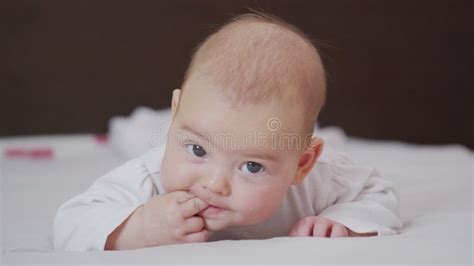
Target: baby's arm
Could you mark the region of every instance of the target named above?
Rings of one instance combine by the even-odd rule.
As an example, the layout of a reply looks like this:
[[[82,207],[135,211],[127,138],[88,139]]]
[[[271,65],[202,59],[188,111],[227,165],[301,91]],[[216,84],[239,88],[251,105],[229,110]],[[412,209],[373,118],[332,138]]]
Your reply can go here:
[[[54,235],[54,244],[56,249],[79,251],[113,249],[132,249],[173,243],[202,242],[207,240],[207,232],[204,228],[204,222],[201,217],[193,216],[209,205],[188,192],[177,191],[157,196],[150,174],[140,158],[130,161],[97,180],[88,190],[64,203],[59,209],[55,218]],[[144,156],[155,156],[150,153]]]
[[[324,167],[328,167],[329,171],[323,171],[329,175],[321,177],[315,189],[314,196],[315,216],[306,217],[295,224],[290,234],[296,234],[309,231],[308,227],[312,228],[310,235],[332,237],[331,232],[335,231],[334,236],[366,236],[395,234],[401,232],[402,226],[398,211],[398,194],[395,186],[392,182],[383,179],[377,169],[358,166],[344,155],[337,153]]]
[[[54,225],[54,245],[56,249],[76,251],[97,250],[103,250],[104,248],[107,236],[138,208],[156,194],[153,184],[149,174],[143,164],[139,159],[134,159],[117,168],[96,180],[93,185],[84,192],[74,197],[63,204],[57,212]]]
[[[370,233],[376,233],[379,235],[388,235],[400,233],[402,228],[402,223],[400,219],[398,206],[399,200],[397,189],[393,183],[387,180],[382,179],[379,170],[348,165],[344,166],[346,173],[334,178],[332,182],[333,189],[330,189],[333,193],[329,195],[330,201],[334,203],[329,206],[317,215],[336,221],[343,224],[354,232],[363,234]]]

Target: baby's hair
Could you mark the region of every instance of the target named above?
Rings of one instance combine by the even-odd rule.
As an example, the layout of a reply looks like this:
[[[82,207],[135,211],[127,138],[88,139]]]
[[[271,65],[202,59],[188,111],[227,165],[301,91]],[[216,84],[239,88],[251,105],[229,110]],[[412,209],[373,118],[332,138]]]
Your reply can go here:
[[[305,134],[312,134],[318,114],[325,103],[326,93],[326,83],[324,67],[318,52],[311,39],[296,27],[272,15],[254,11],[254,13],[238,15],[217,29],[195,48],[181,88],[185,88],[188,81],[195,75],[203,75],[220,88],[220,92],[234,103],[260,103],[275,99],[285,100],[294,106],[301,106],[305,122],[302,129]]]

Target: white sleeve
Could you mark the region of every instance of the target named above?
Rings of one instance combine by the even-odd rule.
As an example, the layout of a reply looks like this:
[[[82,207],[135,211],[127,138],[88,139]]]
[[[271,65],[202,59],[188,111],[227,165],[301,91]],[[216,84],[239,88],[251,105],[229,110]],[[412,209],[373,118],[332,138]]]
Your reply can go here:
[[[140,158],[132,160],[117,168],[95,181],[89,189],[64,203],[57,212],[54,223],[54,243],[55,249],[73,251],[104,250],[106,240],[109,234],[118,226],[138,207],[143,204],[156,194],[156,190],[149,172],[142,160]]]
[[[390,235],[400,233],[402,229],[402,223],[400,219],[398,206],[399,200],[399,196],[394,183],[387,180],[382,179],[378,169],[359,166],[356,166],[348,157],[339,154],[329,165],[330,171],[329,177],[323,181],[326,192],[320,195],[324,195],[324,199],[317,199],[325,202],[326,208],[321,211],[318,215],[335,221],[344,225],[356,233],[362,233],[377,232],[379,236],[384,235]]]

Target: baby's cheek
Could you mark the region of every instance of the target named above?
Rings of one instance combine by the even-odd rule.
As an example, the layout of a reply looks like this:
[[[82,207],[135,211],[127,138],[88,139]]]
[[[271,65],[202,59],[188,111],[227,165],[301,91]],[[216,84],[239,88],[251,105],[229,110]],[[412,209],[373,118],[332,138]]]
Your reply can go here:
[[[192,176],[188,173],[189,171],[184,167],[176,167],[176,163],[169,157],[164,157],[161,168],[160,179],[162,185],[168,193],[169,192],[183,190],[188,190],[192,183]]]
[[[250,193],[241,197],[240,208],[245,220],[245,224],[250,224],[257,223],[266,219],[272,215],[278,208],[281,202],[281,196],[277,194],[266,191],[255,191],[252,193]]]

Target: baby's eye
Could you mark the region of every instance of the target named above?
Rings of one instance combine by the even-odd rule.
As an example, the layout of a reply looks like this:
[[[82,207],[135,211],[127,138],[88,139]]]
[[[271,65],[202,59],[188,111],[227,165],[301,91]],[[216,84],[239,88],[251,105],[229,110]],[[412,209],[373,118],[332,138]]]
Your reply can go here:
[[[242,170],[247,173],[250,173],[254,174],[259,173],[264,171],[264,167],[260,164],[255,162],[248,162],[243,165]]]
[[[198,157],[202,157],[206,155],[206,151],[200,146],[195,144],[189,144],[185,146],[187,147],[186,148],[192,153],[196,156]]]

